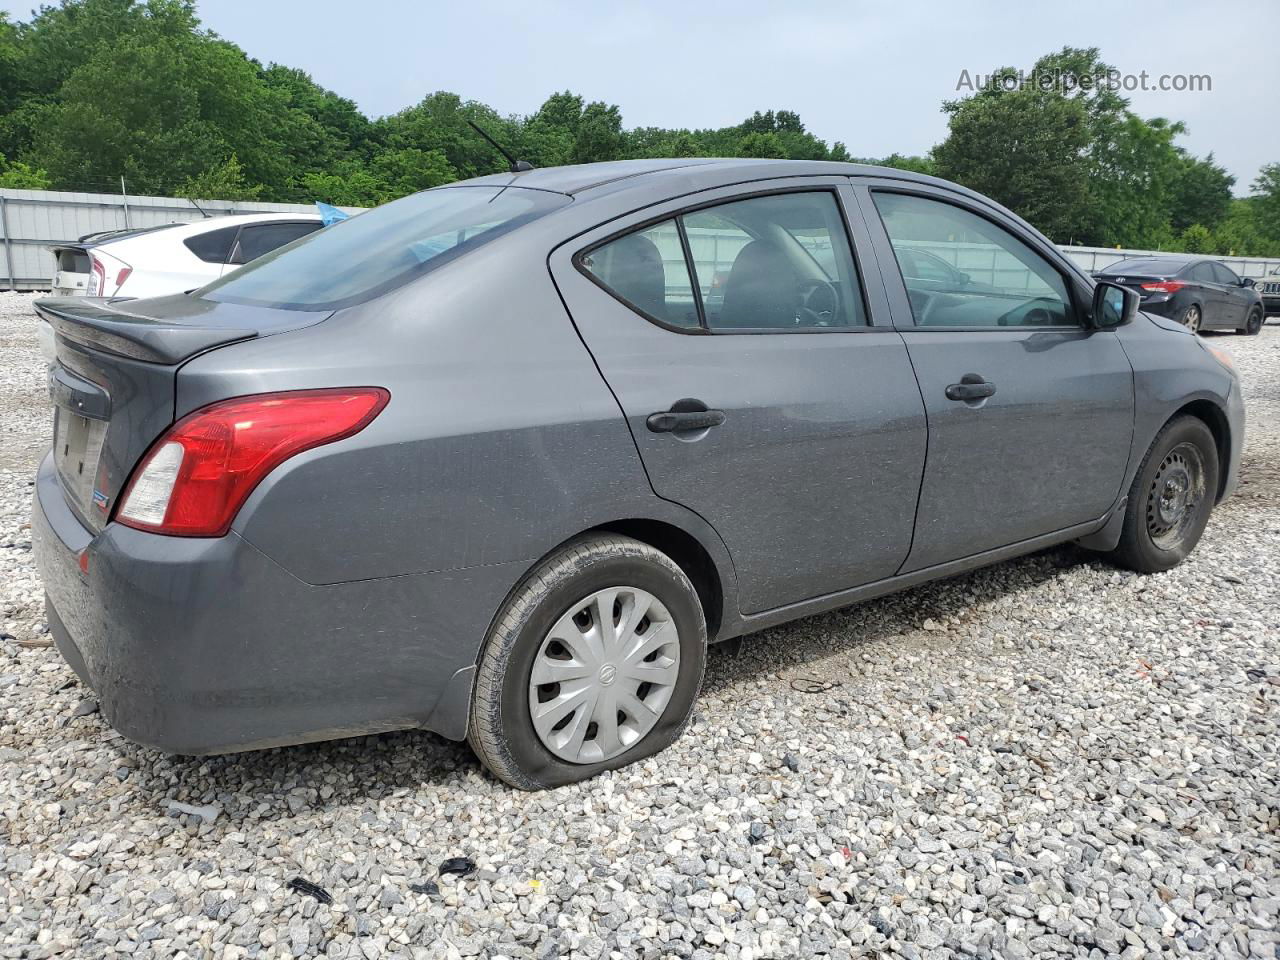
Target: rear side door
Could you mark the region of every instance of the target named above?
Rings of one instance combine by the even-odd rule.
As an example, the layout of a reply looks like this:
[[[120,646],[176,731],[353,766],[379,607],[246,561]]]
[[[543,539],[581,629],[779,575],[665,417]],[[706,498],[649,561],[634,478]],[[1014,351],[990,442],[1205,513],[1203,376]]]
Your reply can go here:
[[[852,197],[843,179],[802,178],[717,190],[652,207],[597,229],[555,250],[550,258],[552,273],[575,324],[622,408],[656,494],[695,510],[717,530],[731,554],[738,580],[740,609],[748,615],[893,575],[907,555],[926,444],[924,410],[902,339],[890,326],[883,287],[863,272],[872,261],[863,223],[845,218]]]
[[[1190,268],[1188,276],[1200,291],[1203,304],[1203,313],[1202,326],[1211,327],[1230,326],[1232,306],[1225,288],[1216,274],[1210,261],[1201,261]]]
[[[995,210],[943,189],[886,180],[864,182],[858,190],[877,249],[896,323],[905,340],[928,412],[928,453],[912,549],[902,572],[910,572],[1069,529],[1102,518],[1120,496],[1132,439],[1134,404],[1132,369],[1114,332],[1086,330],[1081,321],[1080,300],[1088,293],[1047,244]],[[896,267],[898,250],[935,255],[957,269],[953,289],[914,282]]]
[[[1243,287],[1238,276],[1225,265],[1212,261],[1209,265],[1221,289],[1224,302],[1223,321],[1234,327],[1243,327],[1248,308],[1253,302],[1250,288]]]

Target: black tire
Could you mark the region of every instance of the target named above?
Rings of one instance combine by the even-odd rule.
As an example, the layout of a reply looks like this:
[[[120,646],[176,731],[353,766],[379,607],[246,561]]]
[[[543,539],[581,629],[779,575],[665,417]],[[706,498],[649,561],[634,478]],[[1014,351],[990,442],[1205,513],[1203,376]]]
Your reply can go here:
[[[1190,416],[1181,416],[1169,422],[1157,436],[1138,470],[1130,490],[1120,542],[1112,555],[1114,562],[1134,570],[1149,573],[1169,570],[1188,556],[1202,535],[1215,501],[1218,489],[1219,465],[1216,443],[1210,430],[1202,420]],[[1179,497],[1165,498],[1170,482],[1177,486],[1185,475],[1189,478],[1189,488],[1195,497],[1194,505],[1179,512],[1177,523],[1169,523]]]
[[[682,569],[666,555],[645,543],[617,535],[590,535],[571,542],[541,563],[515,589],[498,614],[482,652],[471,707],[468,741],[483,764],[497,777],[520,790],[538,790],[588,779],[606,770],[619,768],[663,750],[680,736],[689,721],[702,682],[707,646],[705,617],[697,593]],[[653,728],[623,753],[598,763],[569,763],[552,754],[537,735],[530,713],[529,683],[534,660],[548,631],[572,606],[598,590],[621,585],[638,587],[654,595],[668,609],[678,634],[679,672],[669,701]]]
[[[1241,328],[1236,332],[1246,335],[1255,336],[1260,333],[1264,322],[1264,314],[1261,306],[1254,306],[1250,312],[1247,318],[1245,327]]]
[[[1178,322],[1194,333],[1199,333],[1203,322],[1203,313],[1200,304],[1193,303],[1188,306],[1178,318]]]

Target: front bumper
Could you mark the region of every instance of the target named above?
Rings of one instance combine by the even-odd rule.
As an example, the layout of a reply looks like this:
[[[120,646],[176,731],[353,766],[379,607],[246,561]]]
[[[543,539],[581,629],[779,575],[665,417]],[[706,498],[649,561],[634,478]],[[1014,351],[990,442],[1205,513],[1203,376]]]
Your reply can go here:
[[[1237,488],[1246,432],[1246,416],[1240,383],[1237,378],[1233,382],[1227,398],[1227,416],[1231,445],[1220,501],[1232,495]]]
[[[495,609],[522,571],[512,564],[317,586],[301,581],[235,533],[216,539],[162,537],[110,523],[96,537],[83,527],[66,504],[49,456],[37,475],[32,524],[35,557],[45,585],[50,629],[67,662],[96,693],[104,717],[129,739],[172,753],[208,754],[327,739],[400,728],[424,727],[454,738],[465,737],[472,677],[478,651]],[[77,564],[82,551],[88,551],[87,574]]]
[[[1263,295],[1262,299],[1265,315],[1271,315],[1280,314],[1280,295]]]

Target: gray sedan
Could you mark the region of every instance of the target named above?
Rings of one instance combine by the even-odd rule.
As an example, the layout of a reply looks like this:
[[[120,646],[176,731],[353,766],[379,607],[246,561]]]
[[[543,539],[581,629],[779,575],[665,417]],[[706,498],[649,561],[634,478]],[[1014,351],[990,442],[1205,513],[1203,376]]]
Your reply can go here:
[[[148,300],[50,299],[37,303],[49,348],[56,439],[37,476],[33,526],[53,637],[115,727],[133,740],[179,754],[234,751],[416,726],[467,740],[496,776],[528,790],[568,783],[655,753],[678,737],[694,707],[708,644],[1074,539],[1140,572],[1167,570],[1194,549],[1214,505],[1234,489],[1243,435],[1241,391],[1228,356],[1169,320],[1140,313],[1133,291],[1089,279],[1028,224],[984,197],[944,181],[894,170],[830,163],[681,158],[514,172],[425,191],[306,237],[190,294]]]

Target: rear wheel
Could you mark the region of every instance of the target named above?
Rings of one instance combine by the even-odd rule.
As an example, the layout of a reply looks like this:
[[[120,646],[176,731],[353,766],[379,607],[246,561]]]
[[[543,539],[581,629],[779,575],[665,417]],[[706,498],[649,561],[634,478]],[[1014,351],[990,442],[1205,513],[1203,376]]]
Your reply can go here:
[[[1199,332],[1202,320],[1202,316],[1201,307],[1197,304],[1192,304],[1188,306],[1179,319],[1179,322],[1192,332]]]
[[[575,782],[654,754],[676,740],[688,721],[702,680],[706,643],[705,619],[696,591],[679,566],[662,552],[630,538],[604,534],[574,541],[546,560],[518,587],[497,618],[480,661],[470,719],[469,741],[482,762],[497,776],[517,788],[533,790]]]
[[[1259,334],[1262,328],[1264,320],[1263,310],[1261,306],[1255,306],[1251,310],[1247,318],[1245,326],[1236,332],[1251,336]]]
[[[1219,465],[1215,440],[1204,421],[1185,415],[1172,421],[1157,435],[1131,486],[1120,543],[1111,556],[1122,565],[1141,572],[1157,572],[1169,569],[1181,562],[1195,547],[1207,523],[1217,491]]]

